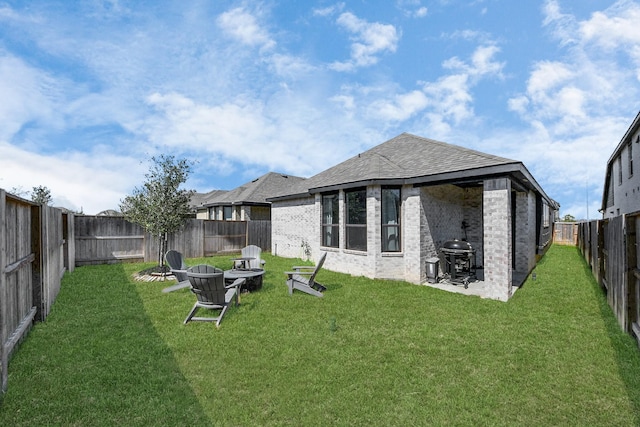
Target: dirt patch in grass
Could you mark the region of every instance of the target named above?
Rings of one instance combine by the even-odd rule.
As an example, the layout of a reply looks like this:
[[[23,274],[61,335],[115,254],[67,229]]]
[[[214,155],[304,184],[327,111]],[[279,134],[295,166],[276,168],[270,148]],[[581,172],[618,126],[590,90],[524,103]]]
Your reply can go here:
[[[156,265],[136,273],[133,275],[136,280],[141,281],[171,281],[175,280],[175,276],[171,272],[168,266],[160,266]]]

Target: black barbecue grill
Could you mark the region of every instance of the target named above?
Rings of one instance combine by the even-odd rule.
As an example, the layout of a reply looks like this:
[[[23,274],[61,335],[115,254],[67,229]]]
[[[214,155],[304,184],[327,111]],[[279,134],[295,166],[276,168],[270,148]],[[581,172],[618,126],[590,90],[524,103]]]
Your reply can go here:
[[[444,260],[443,267],[444,278],[448,279],[451,283],[463,285],[467,288],[470,280],[476,276],[476,251],[468,242],[455,239],[450,241],[446,241],[443,245],[440,251]]]

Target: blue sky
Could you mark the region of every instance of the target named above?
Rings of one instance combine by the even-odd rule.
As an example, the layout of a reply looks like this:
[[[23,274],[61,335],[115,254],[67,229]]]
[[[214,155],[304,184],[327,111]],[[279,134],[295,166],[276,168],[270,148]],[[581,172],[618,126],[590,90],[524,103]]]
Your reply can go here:
[[[0,188],[26,191],[43,184],[51,190],[55,204],[90,214],[118,208],[120,200],[143,183],[151,157],[163,153],[196,161],[187,187],[201,192],[234,188],[271,170],[306,178],[399,134],[407,132],[522,161],[550,196],[561,204],[561,215],[598,218],[606,162],[640,108],[640,1],[560,0],[522,1],[505,0],[287,1],[176,1],[72,0],[0,1]]]

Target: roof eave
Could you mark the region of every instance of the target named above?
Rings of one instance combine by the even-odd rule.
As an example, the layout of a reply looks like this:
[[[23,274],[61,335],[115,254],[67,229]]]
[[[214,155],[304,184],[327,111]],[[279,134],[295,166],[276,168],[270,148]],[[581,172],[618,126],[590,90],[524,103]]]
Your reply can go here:
[[[308,197],[311,195],[308,191],[304,192],[289,194],[278,196],[267,198],[267,201],[272,203],[274,202],[290,200],[303,198]]]
[[[238,201],[220,201],[206,204],[201,206],[206,208],[220,206],[237,206],[241,205],[250,206],[269,206],[272,204],[268,201],[264,202],[254,201],[243,200]]]
[[[493,177],[507,176],[520,183],[520,186],[537,192],[551,207],[558,209],[560,205],[556,201],[549,197],[527,169],[521,161],[503,164],[436,174],[407,178],[370,179],[310,188],[306,192],[284,195],[267,199],[272,202],[289,200],[308,197],[316,193],[329,192],[373,185],[410,185],[419,186],[438,185],[448,183],[468,183],[475,180],[481,181]]]
[[[379,179],[372,179],[349,182],[327,186],[310,188],[309,190],[309,194],[314,194],[322,192],[327,192],[336,191],[342,189],[349,189],[369,186],[370,185],[402,185],[406,184],[406,179],[402,178],[381,178]]]

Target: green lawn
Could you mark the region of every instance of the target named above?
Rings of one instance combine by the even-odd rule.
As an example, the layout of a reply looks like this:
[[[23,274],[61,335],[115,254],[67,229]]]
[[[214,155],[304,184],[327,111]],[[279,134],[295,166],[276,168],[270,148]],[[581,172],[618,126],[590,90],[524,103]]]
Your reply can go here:
[[[317,279],[328,287],[323,299],[300,293],[288,296],[283,272],[302,261],[265,256],[267,270],[262,291],[242,295],[242,306],[230,309],[218,330],[212,323],[196,322],[181,324],[196,298],[186,289],[168,294],[159,292],[167,283],[133,281],[132,274],[151,264],[132,264],[82,267],[64,277],[61,293],[46,323],[37,324],[9,363],[9,389],[0,407],[0,426],[65,425],[89,426],[98,425],[211,425],[234,426],[273,425],[324,425],[599,426],[640,426],[640,352],[634,340],[620,330],[602,294],[575,247],[553,246],[536,270],[538,280],[529,279],[507,304],[399,282],[357,278],[323,270]],[[190,266],[203,261],[226,269],[231,266],[230,256],[187,261]]]

